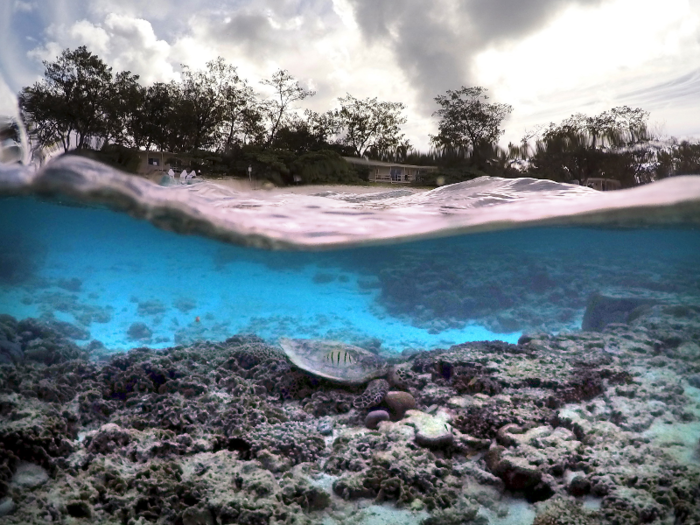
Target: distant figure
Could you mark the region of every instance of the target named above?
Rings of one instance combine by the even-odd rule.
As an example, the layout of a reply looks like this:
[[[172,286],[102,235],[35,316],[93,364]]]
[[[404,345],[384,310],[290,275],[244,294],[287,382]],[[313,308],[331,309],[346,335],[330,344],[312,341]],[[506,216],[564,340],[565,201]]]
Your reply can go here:
[[[186,183],[189,184],[190,184],[192,179],[193,175],[194,174],[190,173],[186,175]]]
[[[171,181],[174,182],[175,180],[175,174],[171,167],[167,173]]]
[[[195,170],[192,170],[190,174],[191,178],[193,178],[197,177],[197,172],[196,174]]]
[[[186,182],[187,173],[186,170],[183,169],[183,170],[180,175],[179,178],[181,184],[185,184]]]

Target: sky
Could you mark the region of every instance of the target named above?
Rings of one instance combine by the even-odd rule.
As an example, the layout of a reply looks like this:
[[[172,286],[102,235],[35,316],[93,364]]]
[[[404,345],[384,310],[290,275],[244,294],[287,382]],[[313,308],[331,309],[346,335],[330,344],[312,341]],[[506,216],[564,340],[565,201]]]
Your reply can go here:
[[[181,63],[197,69],[221,55],[263,95],[259,82],[281,68],[289,70],[305,86],[318,92],[300,106],[322,112],[332,108],[344,94],[405,103],[408,121],[403,130],[415,148],[428,151],[430,135],[437,132],[435,96],[462,86],[485,86],[492,101],[512,104],[513,112],[505,123],[502,144],[516,142],[539,125],[560,121],[575,113],[593,115],[622,104],[650,111],[650,125],[659,134],[681,138],[700,137],[700,0],[443,0],[148,0],[1,0],[0,5],[0,114],[16,113],[16,92],[42,78],[42,60],[53,60],[64,49],[85,45],[117,71],[126,70],[139,74],[143,83],[178,79]]]

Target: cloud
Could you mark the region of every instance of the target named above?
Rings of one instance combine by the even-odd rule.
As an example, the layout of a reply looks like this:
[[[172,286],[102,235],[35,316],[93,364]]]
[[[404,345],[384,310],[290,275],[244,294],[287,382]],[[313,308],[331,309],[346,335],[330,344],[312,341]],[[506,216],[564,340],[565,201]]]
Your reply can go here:
[[[117,71],[127,70],[139,75],[145,84],[157,81],[167,81],[177,78],[177,73],[170,62],[171,46],[165,41],[157,38],[150,22],[143,19],[113,13],[107,15],[102,23],[94,23],[87,20],[80,20],[68,26],[62,25],[53,25],[48,27],[46,33],[50,40],[43,45],[29,52],[30,57],[45,60],[54,60],[62,50],[68,48],[72,49],[84,45]]]
[[[316,96],[303,102],[305,106],[318,111],[324,111],[334,106],[336,98],[349,92],[358,97],[377,96],[383,99],[410,102],[411,90],[397,93],[397,85],[405,85],[405,79],[391,52],[382,46],[375,47],[369,46],[357,29],[351,10],[342,11],[343,4],[323,2],[290,1],[262,3],[242,9],[203,14],[191,18],[192,32],[191,38],[202,46],[206,45],[213,56],[221,55],[238,67],[242,76],[249,79],[257,90],[264,91],[257,81],[270,76],[277,68],[287,69],[305,85],[317,91]]]
[[[593,114],[619,104],[638,104],[652,111],[652,119],[666,120],[671,133],[692,128],[691,117],[700,122],[690,94],[681,95],[682,76],[695,71],[700,60],[700,0],[669,0],[663,5],[654,0],[437,0],[430,2],[417,0],[199,0],[10,0],[0,3],[0,72],[13,91],[30,84],[42,75],[41,59],[53,60],[63,49],[86,45],[117,70],[129,70],[140,75],[144,83],[177,79],[180,63],[198,69],[219,55],[235,66],[257,91],[265,93],[259,82],[279,68],[287,69],[304,84],[318,92],[302,105],[320,112],[332,108],[347,91],[356,97],[405,102],[409,121],[404,132],[424,151],[437,126],[433,118],[434,96],[467,84],[487,87],[493,100],[513,104],[515,111],[506,125],[506,140],[518,140],[526,128],[559,120],[577,111]]]
[[[16,96],[2,78],[0,78],[0,117],[5,116],[17,118],[19,114]]]
[[[576,112],[595,114],[619,105],[638,106],[651,112],[651,120],[666,119],[671,105],[683,107],[691,114],[698,116],[690,97],[679,95],[680,91],[673,87],[675,79],[696,70],[700,57],[700,12],[687,0],[670,0],[662,6],[652,0],[612,0],[597,7],[570,5],[555,19],[535,33],[521,39],[489,46],[473,57],[473,75],[478,82],[490,87],[494,96],[515,105],[517,121],[507,129],[505,139],[517,141],[527,128],[552,121],[557,122]],[[670,120],[678,123],[678,113]]]
[[[392,50],[400,66],[413,85],[420,90],[424,109],[432,106],[433,98],[448,89],[456,89],[463,85],[474,85],[474,76],[472,70],[474,57],[485,48],[497,42],[506,41],[534,32],[559,13],[562,8],[569,4],[598,4],[600,0],[540,0],[525,2],[518,0],[440,0],[427,4],[421,0],[349,0],[362,33],[369,42],[385,44]]]
[[[15,0],[13,7],[13,12],[22,12],[26,13],[31,12],[37,9],[37,4],[34,2],[18,0]]]

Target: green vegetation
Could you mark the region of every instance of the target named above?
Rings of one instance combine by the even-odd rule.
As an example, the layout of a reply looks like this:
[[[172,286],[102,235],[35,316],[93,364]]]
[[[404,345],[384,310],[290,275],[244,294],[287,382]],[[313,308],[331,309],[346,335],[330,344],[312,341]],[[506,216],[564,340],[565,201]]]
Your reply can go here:
[[[271,95],[265,99],[222,58],[209,62],[203,70],[195,71],[183,64],[180,81],[142,86],[136,74],[114,71],[84,46],[66,50],[53,62],[45,62],[44,79],[19,92],[20,111],[28,130],[34,156],[41,162],[47,152],[60,150],[89,156],[134,173],[138,167],[138,150],[162,151],[187,157],[188,167],[210,174],[247,176],[249,165],[255,177],[279,184],[306,183],[359,183],[367,180],[367,172],[344,161],[341,156],[365,156],[371,159],[440,167],[418,183],[425,186],[458,182],[484,175],[507,177],[527,176],[583,184],[593,177],[615,178],[627,187],[678,174],[700,173],[700,144],[685,141],[661,145],[648,131],[648,113],[639,108],[617,107],[594,116],[576,114],[559,124],[551,123],[504,149],[497,144],[504,131],[503,124],[514,108],[507,104],[490,102],[485,87],[463,87],[435,97],[438,131],[430,136],[433,149],[427,153],[416,152],[400,129],[407,122],[402,102],[385,102],[374,98],[358,99],[349,94],[337,99],[337,107],[322,113],[301,110],[294,105],[316,94],[302,86],[287,70],[280,70],[261,82]]]

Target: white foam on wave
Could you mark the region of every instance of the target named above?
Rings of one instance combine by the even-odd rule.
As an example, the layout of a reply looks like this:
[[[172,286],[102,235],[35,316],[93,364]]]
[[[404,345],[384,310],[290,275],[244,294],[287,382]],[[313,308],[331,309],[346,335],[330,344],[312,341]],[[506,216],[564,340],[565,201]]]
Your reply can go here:
[[[530,226],[589,225],[624,226],[700,224],[700,176],[675,177],[637,188],[604,193],[578,186],[530,178],[506,179],[484,177],[426,192],[414,193],[404,189],[359,195],[332,193],[313,195],[236,191],[208,182],[190,186],[162,187],[142,178],[126,174],[90,160],[73,156],[63,156],[37,172],[27,168],[0,166],[0,194],[34,194],[66,196],[83,202],[103,204],[147,220],[162,228],[182,233],[193,233],[240,245],[276,249],[300,249],[315,250],[404,241]]]

